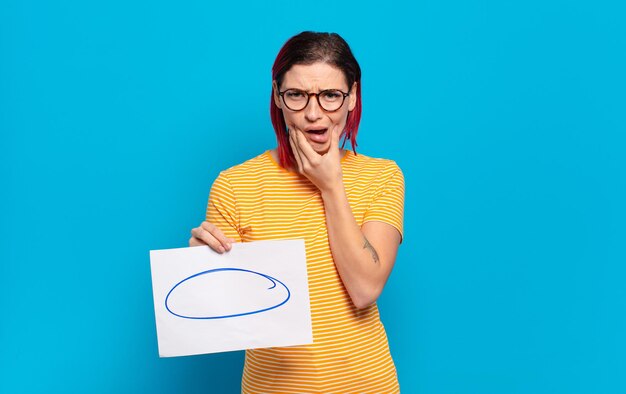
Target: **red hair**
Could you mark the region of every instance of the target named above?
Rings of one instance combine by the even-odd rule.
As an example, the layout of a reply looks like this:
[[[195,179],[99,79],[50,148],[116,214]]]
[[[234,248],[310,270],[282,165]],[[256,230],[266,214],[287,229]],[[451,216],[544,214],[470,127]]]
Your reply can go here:
[[[349,112],[345,127],[341,134],[343,138],[342,149],[346,141],[350,141],[352,149],[356,154],[356,138],[361,116],[362,105],[361,94],[361,72],[360,67],[346,41],[335,33],[302,32],[288,40],[279,51],[272,68],[272,77],[279,89],[284,75],[293,65],[300,64],[306,65],[321,62],[327,63],[342,70],[350,90],[356,81],[357,86],[356,93],[356,104],[353,110]],[[282,111],[276,104],[274,100],[274,89],[272,88],[270,99],[270,116],[277,138],[279,164],[285,168],[295,168],[296,164],[289,142],[288,134]]]

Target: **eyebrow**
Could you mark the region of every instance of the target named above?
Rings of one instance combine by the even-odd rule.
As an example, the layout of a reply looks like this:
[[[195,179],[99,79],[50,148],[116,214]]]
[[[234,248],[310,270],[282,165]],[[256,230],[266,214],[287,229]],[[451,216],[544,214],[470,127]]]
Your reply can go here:
[[[309,93],[312,93],[312,91],[310,90],[299,88],[295,88],[287,87],[282,90],[282,91],[291,90],[297,90]],[[318,90],[318,92],[320,92],[330,90],[336,90],[343,91],[343,89],[334,87],[332,88],[327,88]]]

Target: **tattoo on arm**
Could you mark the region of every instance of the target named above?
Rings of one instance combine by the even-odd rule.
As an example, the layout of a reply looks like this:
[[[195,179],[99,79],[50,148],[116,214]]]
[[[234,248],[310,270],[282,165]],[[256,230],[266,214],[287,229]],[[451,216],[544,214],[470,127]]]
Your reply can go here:
[[[379,263],[379,258],[378,254],[374,248],[367,239],[367,238],[364,237],[365,243],[364,241],[363,249],[369,249],[370,252],[375,263]]]

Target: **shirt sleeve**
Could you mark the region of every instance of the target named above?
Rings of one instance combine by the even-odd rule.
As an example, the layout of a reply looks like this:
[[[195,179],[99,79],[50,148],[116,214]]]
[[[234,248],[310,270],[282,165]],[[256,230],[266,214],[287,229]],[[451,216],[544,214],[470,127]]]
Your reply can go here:
[[[232,186],[224,173],[220,174],[213,184],[210,193],[206,214],[206,220],[215,225],[227,236],[236,240],[236,242],[241,242],[241,235],[239,231],[239,215],[237,209],[236,198]]]
[[[404,195],[405,191],[404,177],[402,171],[394,161],[391,166],[383,170],[380,178],[381,182],[375,192],[371,203],[365,213],[363,223],[370,221],[380,221],[395,227],[403,238]]]

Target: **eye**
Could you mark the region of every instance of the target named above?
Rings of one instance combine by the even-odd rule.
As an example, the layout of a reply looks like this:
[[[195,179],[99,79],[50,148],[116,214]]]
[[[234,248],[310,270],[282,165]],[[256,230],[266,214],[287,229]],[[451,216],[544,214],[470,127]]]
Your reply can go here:
[[[287,98],[295,100],[304,99],[306,96],[305,92],[299,90],[295,90],[292,89],[288,90],[283,94],[287,97]]]
[[[335,101],[341,99],[343,96],[342,92],[341,92],[337,90],[326,90],[321,93],[322,100],[323,99],[327,101]]]

